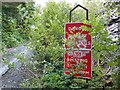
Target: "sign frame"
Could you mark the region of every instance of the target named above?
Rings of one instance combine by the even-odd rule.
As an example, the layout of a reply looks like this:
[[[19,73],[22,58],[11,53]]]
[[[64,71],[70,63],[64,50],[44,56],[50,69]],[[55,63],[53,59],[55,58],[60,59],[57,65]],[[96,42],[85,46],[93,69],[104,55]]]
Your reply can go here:
[[[90,69],[91,71],[90,70],[90,74],[91,72],[90,77],[80,76],[76,76],[74,77],[78,77],[86,79],[91,79],[92,77],[92,49],[91,51],[92,47],[92,36],[88,33],[91,37],[91,48],[89,49],[87,50],[90,51],[91,53],[91,59],[90,57],[91,62],[90,60],[91,64],[90,67],[91,65]],[[80,26],[84,25],[89,27],[92,28],[92,26],[88,24],[86,24],[79,22],[75,22],[71,23],[73,22],[67,22],[69,23],[65,23],[64,28],[64,37],[66,40],[66,25],[69,24],[83,24]],[[65,59],[65,54],[67,50],[66,51],[65,45],[64,43],[64,50],[65,48],[64,57],[64,70],[65,68],[65,62],[66,64]],[[82,50],[80,51],[85,50],[86,50],[88,49],[81,49],[79,50],[78,51]],[[64,73],[65,75],[65,70]],[[82,29],[81,28],[81,30],[82,30]]]

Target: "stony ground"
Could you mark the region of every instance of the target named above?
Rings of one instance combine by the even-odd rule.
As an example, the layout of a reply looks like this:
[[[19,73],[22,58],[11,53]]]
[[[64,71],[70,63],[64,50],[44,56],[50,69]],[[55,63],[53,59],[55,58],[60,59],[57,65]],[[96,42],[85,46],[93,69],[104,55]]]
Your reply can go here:
[[[10,53],[15,53],[16,54],[25,53],[23,54],[28,60],[32,55],[31,49],[30,51],[26,46],[20,45],[22,46],[19,46],[15,48],[9,50],[9,53],[7,51],[6,53],[10,61],[17,61],[15,63],[15,67],[13,68],[8,69],[7,72],[6,72],[1,76],[0,77],[0,89],[1,87],[4,88],[13,88],[11,87],[16,88],[21,86],[18,85],[26,79],[31,78],[29,76],[29,72],[25,70],[25,67],[21,64],[17,58],[10,55],[8,54]]]
[[[1,79],[3,80],[1,80],[2,82],[2,88],[15,88],[19,87],[19,84],[25,80],[26,78],[27,80],[27,75],[25,74],[28,74],[23,71],[24,68],[20,67],[19,69],[17,68],[13,68],[9,70],[3,75]]]

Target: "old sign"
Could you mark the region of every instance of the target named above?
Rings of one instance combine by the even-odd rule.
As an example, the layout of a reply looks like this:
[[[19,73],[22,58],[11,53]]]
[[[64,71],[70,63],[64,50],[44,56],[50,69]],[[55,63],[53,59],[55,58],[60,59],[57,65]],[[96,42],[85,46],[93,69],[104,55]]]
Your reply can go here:
[[[91,49],[92,45],[91,36],[88,30],[83,30],[82,27],[92,28],[91,27],[91,25],[80,23],[67,23],[65,26],[65,36],[64,36],[66,40],[65,42],[65,46],[64,46],[66,50],[64,54],[64,66],[65,70],[64,73],[67,74],[73,73],[74,76],[79,76],[83,78],[91,78],[92,75],[91,70]]]

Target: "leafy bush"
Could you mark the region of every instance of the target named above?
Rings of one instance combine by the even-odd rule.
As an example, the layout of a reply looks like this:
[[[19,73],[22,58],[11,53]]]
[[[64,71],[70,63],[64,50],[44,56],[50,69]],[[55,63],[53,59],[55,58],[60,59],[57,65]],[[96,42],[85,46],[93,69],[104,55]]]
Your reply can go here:
[[[34,10],[32,8],[32,4],[27,4],[27,7],[25,6],[26,4],[24,3],[14,3],[4,2],[2,5],[2,38],[3,46],[7,48],[15,47],[16,46],[20,44],[21,43],[26,42],[24,41],[28,40],[30,29],[31,24],[29,24],[29,23],[26,19],[25,21],[26,16],[27,18],[28,16],[27,12],[28,14],[29,12],[29,17],[33,17],[31,15]]]
[[[30,59],[32,63],[28,66],[32,68],[33,72],[37,73],[38,77],[30,79],[30,80],[21,84],[22,87],[30,87],[35,88],[33,87],[48,88],[97,88],[103,88],[105,84],[103,80],[102,81],[103,76],[105,76],[107,72],[106,72],[108,68],[109,66],[114,67],[116,67],[116,63],[112,63],[107,59],[109,58],[113,59],[114,62],[116,58],[112,57],[114,56],[114,52],[117,50],[117,46],[115,44],[111,44],[112,40],[109,37],[108,31],[104,29],[104,20],[94,15],[94,12],[98,12],[99,11],[94,11],[94,7],[91,7],[93,10],[91,14],[90,13],[91,17],[89,22],[85,20],[84,23],[91,24],[92,26],[91,34],[93,38],[93,78],[90,80],[86,80],[78,78],[76,78],[71,75],[64,75],[63,70],[64,72],[63,65],[63,56],[64,50],[63,46],[64,42],[64,25],[68,20],[68,13],[71,8],[69,5],[64,2],[57,3],[53,2],[48,2],[46,7],[43,8],[43,10],[40,8],[35,8],[35,10],[33,13],[33,18],[29,18],[29,14],[27,17],[29,21],[32,26],[30,29],[29,36],[30,42],[29,44],[34,51],[34,57]],[[104,69],[104,63],[108,67]],[[42,10],[41,11],[41,12],[38,11]]]

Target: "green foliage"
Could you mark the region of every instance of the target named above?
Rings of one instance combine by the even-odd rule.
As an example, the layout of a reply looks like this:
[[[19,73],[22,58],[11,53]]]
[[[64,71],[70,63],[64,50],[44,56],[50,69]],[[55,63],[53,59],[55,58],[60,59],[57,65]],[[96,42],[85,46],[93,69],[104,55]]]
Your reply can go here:
[[[29,45],[34,48],[34,51],[35,55],[32,61],[36,60],[37,61],[36,66],[33,67],[38,69],[33,71],[40,73],[38,72],[41,72],[45,74],[50,74],[57,72],[59,72],[59,70],[63,69],[63,56],[64,48],[63,50],[64,36],[64,26],[63,24],[67,21],[65,17],[63,19],[63,15],[66,15],[67,17],[67,13],[66,13],[68,6],[63,6],[65,5],[64,3],[58,4],[57,4],[53,2],[46,4],[50,7],[45,7],[45,8],[42,13],[44,14],[39,14],[39,10],[36,10],[36,11],[33,18],[32,17],[31,21],[33,25],[33,28],[31,29],[30,36],[30,41]],[[51,9],[49,8],[54,8],[57,10]],[[53,85],[49,84],[47,86],[49,85],[49,87]],[[46,75],[44,76],[48,77]],[[64,13],[63,11],[64,9]],[[47,19],[46,17],[47,15]],[[43,87],[45,87],[44,85]],[[53,13],[55,14],[52,14]]]
[[[31,24],[27,21],[30,20],[26,18],[32,17],[32,12],[34,12],[32,5],[33,4],[28,4],[26,5],[28,6],[24,6],[27,4],[24,3],[12,3],[6,2],[2,4],[2,38],[3,46],[7,48],[15,47],[15,46],[19,45],[19,44],[24,42],[24,41],[28,40],[29,32]],[[28,15],[29,12],[29,17]]]
[[[28,62],[28,66],[33,72],[37,73],[38,77],[32,78],[26,81],[21,84],[21,87],[25,87],[38,88],[38,87],[43,88],[79,88],[83,89],[90,88],[103,88],[104,84],[104,83],[101,78],[105,75],[106,71],[106,70],[109,66],[112,67],[116,67],[117,64],[116,59],[114,56],[114,52],[116,51],[118,47],[117,48],[116,44],[111,44],[112,40],[109,36],[108,32],[105,28],[104,25],[104,21],[105,20],[101,19],[101,16],[97,16],[94,14],[98,14],[97,5],[97,3],[93,3],[92,2],[93,6],[89,5],[89,3],[85,4],[90,8],[90,19],[89,21],[83,20],[86,18],[82,17],[83,18],[79,17],[78,18],[79,12],[73,14],[74,16],[73,15],[74,20],[79,20],[83,22],[83,23],[90,24],[92,25],[92,29],[89,29],[85,27],[82,27],[82,29],[87,30],[85,29],[89,30],[93,38],[92,40],[93,46],[92,54],[93,62],[97,62],[97,64],[93,64],[93,78],[90,80],[83,79],[77,78],[72,76],[72,74],[68,75],[66,75],[65,76],[63,67],[64,65],[63,59],[64,49],[63,45],[65,40],[64,39],[64,26],[67,21],[68,23],[68,14],[70,9],[71,9],[70,5],[64,2],[58,2],[60,3],[52,2],[48,2],[46,6],[42,9],[38,7],[34,7],[34,5],[30,3],[21,5],[18,6],[18,13],[19,11],[20,18],[17,19],[19,21],[21,17],[22,19],[21,23],[19,23],[19,25],[18,29],[14,28],[17,26],[16,24],[17,20],[12,18],[11,17],[10,22],[8,25],[3,25],[5,26],[3,42],[4,40],[5,44],[6,45],[10,45],[9,47],[13,46],[14,43],[21,40],[21,36],[20,36],[22,33],[22,38],[26,38],[29,42],[29,46],[33,49],[34,53],[34,55]],[[11,31],[7,33],[7,28],[9,27]],[[9,42],[8,38],[15,38]],[[105,62],[106,64],[107,62],[106,66],[107,68],[104,67]],[[92,7],[96,5],[96,8]],[[84,12],[83,14],[80,16],[84,16]],[[111,61],[113,60],[114,62]],[[80,66],[82,65],[81,63]]]
[[[20,41],[20,38],[16,36],[18,36],[18,34],[16,30],[16,19],[14,18],[13,17],[11,14],[16,13],[18,12],[14,9],[14,10],[13,12],[13,7],[10,6],[10,3],[3,3],[2,8],[2,30],[3,28],[2,33],[2,39],[3,45],[7,46],[5,47],[10,47],[15,46],[18,41]],[[11,13],[8,12],[11,11]]]
[[[98,65],[93,67],[93,78],[86,83],[87,80],[85,80],[77,78],[76,79],[71,75],[64,75],[63,70],[63,56],[64,48],[63,50],[64,38],[64,25],[63,25],[66,21],[67,23],[68,16],[67,12],[70,10],[70,6],[63,2],[57,3],[53,2],[49,2],[45,8],[44,8],[42,13],[40,14],[39,15],[37,11],[34,15],[35,15],[33,19],[35,21],[33,25],[33,27],[31,31],[30,38],[31,42],[29,43],[31,47],[34,47],[35,55],[33,61],[36,60],[37,62],[36,68],[42,68],[42,76],[39,74],[41,74],[39,69],[35,70],[40,76],[40,78],[36,80],[36,78],[33,79],[28,82],[29,83],[24,83],[24,85],[21,86],[25,86],[27,84],[28,84],[27,87],[30,85],[32,85],[32,87],[39,87],[39,86],[43,88],[99,88],[103,88],[104,84],[104,83],[101,79],[102,75],[103,77],[105,72],[106,72],[106,68],[104,68],[101,66],[105,63],[101,63],[106,61],[108,64],[108,66],[116,66],[116,63],[108,62],[102,55],[108,56],[113,57],[113,54],[109,54],[108,51],[111,52],[115,51],[117,48],[117,46],[110,43],[112,40],[108,37],[109,35],[107,31],[107,30],[104,29],[104,24],[101,18],[95,16],[92,10],[90,21],[83,21],[84,23],[93,25],[92,26],[92,31],[90,28],[90,34],[92,35],[93,39],[93,48],[94,46],[93,53],[93,58],[98,61],[99,61],[99,64]],[[37,81],[41,82],[35,86],[34,82],[38,82]],[[83,27],[81,28],[85,29],[87,28]],[[78,15],[76,14],[75,14],[76,16]]]

